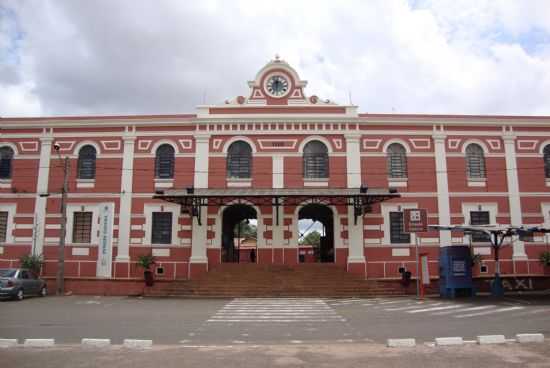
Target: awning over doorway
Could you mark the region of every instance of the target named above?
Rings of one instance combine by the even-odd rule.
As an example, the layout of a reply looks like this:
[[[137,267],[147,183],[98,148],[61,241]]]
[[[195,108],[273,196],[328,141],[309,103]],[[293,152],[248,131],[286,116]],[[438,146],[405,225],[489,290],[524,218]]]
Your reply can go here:
[[[373,204],[400,197],[396,190],[392,188],[387,189],[362,187],[349,189],[343,188],[275,188],[264,189],[238,188],[217,189],[213,188],[197,188],[175,189],[158,192],[154,198],[182,205],[182,213],[187,213],[197,217],[200,226],[200,215],[202,207],[211,206],[219,207],[238,203],[243,200],[243,204],[250,203],[260,206],[276,206],[276,225],[279,221],[278,207],[288,205],[298,205],[307,200],[313,203],[321,203],[329,205],[339,205],[354,206],[355,223],[357,223],[357,218],[370,211]]]

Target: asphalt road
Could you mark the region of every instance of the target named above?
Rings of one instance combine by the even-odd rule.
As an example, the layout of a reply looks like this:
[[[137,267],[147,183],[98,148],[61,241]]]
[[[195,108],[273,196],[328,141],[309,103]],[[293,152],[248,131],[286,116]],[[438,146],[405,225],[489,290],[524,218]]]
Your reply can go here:
[[[321,344],[325,343],[352,344],[369,342],[384,343],[387,338],[416,338],[419,343],[433,341],[435,337],[461,336],[467,341],[483,334],[502,334],[511,339],[517,333],[542,333],[550,338],[550,297],[518,297],[496,300],[484,297],[451,300],[429,299],[421,302],[413,298],[325,299],[169,299],[71,296],[63,297],[29,298],[20,302],[6,301],[0,302],[0,338],[16,338],[22,340],[26,338],[55,338],[57,343],[79,344],[81,338],[110,338],[113,344],[120,344],[124,338],[151,339],[156,344],[219,345],[258,344]]]
[[[550,367],[549,354],[550,342],[535,344],[509,344],[494,346],[483,346],[473,345],[443,348],[423,346],[412,348],[390,349],[378,344],[328,344],[306,345],[243,345],[196,347],[159,346],[149,351],[134,351],[115,347],[98,350],[66,346],[46,349],[15,348],[0,350],[2,366],[24,368],[30,367],[51,368],[68,367],[72,368],[95,367],[137,368],[146,367],[178,368],[193,367],[203,367],[207,368],[222,366],[226,368],[273,367],[311,367],[320,368],[336,366],[340,368],[357,367],[382,368],[393,367],[424,368],[461,368],[465,367],[502,368],[535,368]]]

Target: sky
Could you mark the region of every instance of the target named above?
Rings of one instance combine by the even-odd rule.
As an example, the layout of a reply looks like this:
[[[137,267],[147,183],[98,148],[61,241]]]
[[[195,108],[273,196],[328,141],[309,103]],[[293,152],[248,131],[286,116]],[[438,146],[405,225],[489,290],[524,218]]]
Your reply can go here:
[[[345,104],[352,103],[359,106],[359,111],[370,113],[417,113],[550,115],[550,0],[426,0],[290,1],[234,0],[230,1],[98,0],[0,0],[0,116],[36,116],[193,113],[198,104],[221,104],[227,99],[248,94],[247,81],[253,79],[258,71],[277,54],[292,65],[308,83],[306,93]]]

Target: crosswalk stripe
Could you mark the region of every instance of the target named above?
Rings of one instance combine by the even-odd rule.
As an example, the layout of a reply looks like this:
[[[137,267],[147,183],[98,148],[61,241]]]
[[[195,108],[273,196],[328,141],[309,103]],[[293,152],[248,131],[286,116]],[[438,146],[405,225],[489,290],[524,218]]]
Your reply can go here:
[[[323,300],[319,299],[235,299],[230,302],[221,308],[212,316],[206,322],[225,322],[229,323],[240,322],[268,322],[287,323],[334,322],[339,323],[347,321],[341,316]]]
[[[428,312],[442,310],[453,309],[460,308],[464,306],[463,304],[457,304],[459,305],[441,306],[437,307],[420,309],[409,311],[406,312],[411,314],[418,313]]]
[[[512,307],[496,309],[482,312],[473,313],[467,314],[455,315],[454,318],[466,318],[478,316],[487,315],[496,313],[509,312],[507,311],[520,310],[526,308],[521,306],[515,306],[517,307]]]
[[[410,306],[391,308],[387,308],[383,310],[390,311],[400,311],[409,309],[413,309],[421,307],[431,307],[438,306],[443,304],[445,303],[440,303],[426,304],[420,305],[417,303],[415,303],[415,305]]]
[[[484,306],[480,306],[468,308],[461,309],[459,312],[465,312],[481,310],[497,307],[496,305],[486,305]],[[433,315],[449,315],[447,314],[457,313],[457,311],[455,310],[451,310],[449,311],[445,311],[433,313]]]

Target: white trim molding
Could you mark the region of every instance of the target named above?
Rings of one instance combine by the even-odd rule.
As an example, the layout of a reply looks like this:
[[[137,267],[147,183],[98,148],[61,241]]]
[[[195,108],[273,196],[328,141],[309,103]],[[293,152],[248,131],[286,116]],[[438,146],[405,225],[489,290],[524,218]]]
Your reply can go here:
[[[390,212],[401,212],[405,209],[413,209],[418,208],[418,203],[390,203],[384,204],[384,202],[381,206],[381,212],[383,219],[382,230],[384,234],[383,239],[383,245],[393,246],[391,247],[409,246],[415,243],[415,234],[413,233],[410,234],[410,243],[401,243],[399,244],[395,243],[391,243],[390,228],[390,220],[389,216]]]
[[[8,213],[7,217],[6,240],[7,241],[0,243],[3,244],[9,244],[14,243],[15,240],[13,235],[13,231],[15,228],[14,218],[16,213],[16,204],[7,204],[3,203],[1,204],[0,205],[0,211],[2,212],[6,212]]]
[[[179,229],[178,221],[180,214],[180,206],[175,204],[144,204],[144,214],[145,218],[144,231],[145,235],[143,240],[143,244],[168,247],[168,246],[179,245],[178,229]],[[152,244],[152,222],[153,212],[172,212],[172,229],[171,244]]]
[[[96,203],[92,204],[88,203],[84,203],[80,204],[76,203],[71,203],[67,205],[67,218],[66,235],[65,240],[66,244],[85,245],[97,245],[99,242],[98,231],[99,233],[99,205],[101,204]],[[92,212],[92,225],[91,232],[90,243],[72,243],[73,235],[74,212]]]
[[[462,203],[462,213],[464,220],[464,225],[470,225],[471,220],[470,217],[470,211],[489,211],[489,216],[490,224],[494,225],[497,224],[498,204],[496,203]],[[471,244],[471,235],[465,234],[463,237],[468,239]],[[480,243],[474,243],[477,244],[487,244],[485,241]]]

